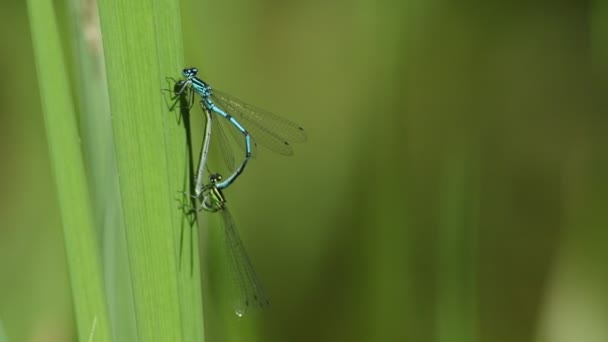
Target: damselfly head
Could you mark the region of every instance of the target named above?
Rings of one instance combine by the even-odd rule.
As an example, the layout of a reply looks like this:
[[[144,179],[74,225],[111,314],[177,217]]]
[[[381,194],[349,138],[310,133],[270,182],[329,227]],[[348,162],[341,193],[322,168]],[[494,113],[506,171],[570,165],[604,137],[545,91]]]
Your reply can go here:
[[[212,173],[214,174],[210,174],[209,179],[211,184],[215,184],[220,181],[222,180],[222,176],[218,173]]]
[[[198,71],[198,69],[193,67],[194,68],[187,68],[183,69],[182,73],[184,77],[194,77],[197,75]]]

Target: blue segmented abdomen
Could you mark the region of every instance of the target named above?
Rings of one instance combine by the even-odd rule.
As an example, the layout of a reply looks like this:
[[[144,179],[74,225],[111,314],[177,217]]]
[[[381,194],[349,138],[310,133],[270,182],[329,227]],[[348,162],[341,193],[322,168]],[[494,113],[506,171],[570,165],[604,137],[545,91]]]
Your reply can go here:
[[[206,106],[210,111],[214,112],[228,120],[231,124],[235,126],[244,136],[245,140],[245,157],[242,162],[239,166],[231,175],[221,182],[217,183],[216,187],[220,189],[224,189],[233,183],[238,176],[243,172],[247,164],[252,153],[251,138],[250,134],[247,131],[234,117],[228,114],[216,105],[215,105],[208,97],[204,99],[205,108]]]

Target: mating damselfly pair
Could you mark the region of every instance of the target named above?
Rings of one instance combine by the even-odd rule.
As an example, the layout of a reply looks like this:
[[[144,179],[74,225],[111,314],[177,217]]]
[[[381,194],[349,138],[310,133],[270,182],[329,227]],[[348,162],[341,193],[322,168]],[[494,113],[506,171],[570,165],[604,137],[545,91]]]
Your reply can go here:
[[[201,203],[193,210],[220,213],[223,222],[225,247],[232,270],[234,284],[237,295],[235,302],[235,311],[238,316],[242,316],[249,306],[262,307],[268,306],[268,300],[240,238],[233,218],[229,210],[223,190],[232,185],[243,172],[250,159],[256,156],[258,143],[277,153],[288,156],[293,154],[292,142],[305,142],[307,136],[302,127],[284,118],[248,104],[225,93],[212,88],[197,76],[199,71],[195,68],[187,68],[182,71],[183,80],[175,80],[172,109],[179,103],[186,106],[188,111],[193,107],[196,93],[201,97],[200,106],[205,114],[206,124],[203,145],[201,149],[198,171],[195,182],[194,194],[190,194]],[[218,145],[223,161],[229,171],[228,177],[224,178],[217,172],[211,172],[207,162],[207,157],[211,144]],[[244,152],[242,161],[237,165],[233,153],[234,143],[239,144]],[[224,130],[228,130],[234,141],[231,147]],[[205,184],[205,172],[209,174],[209,183]]]

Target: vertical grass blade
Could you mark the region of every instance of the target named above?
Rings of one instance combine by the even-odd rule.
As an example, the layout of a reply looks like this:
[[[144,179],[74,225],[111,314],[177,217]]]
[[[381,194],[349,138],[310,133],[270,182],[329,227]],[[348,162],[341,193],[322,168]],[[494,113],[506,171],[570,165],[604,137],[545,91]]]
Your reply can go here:
[[[133,299],[139,341],[203,341],[203,323],[202,316],[196,230],[193,231],[193,250],[186,249],[185,255],[193,255],[193,265],[180,259],[179,250],[180,231],[183,227],[184,217],[175,200],[179,191],[188,190],[187,163],[184,131],[177,123],[175,113],[169,113],[160,90],[167,87],[165,76],[176,76],[183,66],[181,28],[179,2],[166,0],[147,0],[121,1],[99,0],[99,8],[111,112],[125,230],[133,291]]]
[[[97,1],[93,0],[69,0],[69,7],[74,29],[70,38],[74,47],[76,84],[79,98],[78,104],[83,150],[94,211],[96,225],[100,242],[108,311],[114,341],[138,341],[133,304],[132,286],[130,275],[121,200],[118,179],[113,132],[101,38]]]
[[[105,295],[103,287],[101,266],[95,232],[78,130],[63,52],[58,31],[55,12],[51,1],[37,0],[28,0],[27,2],[43,113],[51,161],[58,195],[69,267],[79,340],[110,341],[110,329],[107,316]],[[95,333],[91,336],[91,326],[95,326]]]

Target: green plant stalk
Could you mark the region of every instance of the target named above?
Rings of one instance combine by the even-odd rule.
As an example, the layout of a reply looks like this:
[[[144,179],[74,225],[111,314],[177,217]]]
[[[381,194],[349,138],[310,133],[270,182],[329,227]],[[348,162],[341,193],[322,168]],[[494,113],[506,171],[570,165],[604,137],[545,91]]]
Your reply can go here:
[[[99,8],[115,147],[130,271],[133,288],[133,297],[139,341],[203,341],[203,327],[198,258],[198,239],[194,233],[193,251],[184,249],[187,260],[192,252],[194,256],[192,268],[180,258],[179,247],[180,231],[183,227],[184,217],[175,200],[179,191],[187,191],[187,166],[184,131],[177,123],[175,113],[169,112],[160,90],[168,86],[164,76],[176,76],[183,66],[181,27],[179,2],[171,0],[143,0],[121,1],[99,0]]]
[[[75,87],[78,91],[78,103],[81,134],[83,138],[83,150],[95,217],[96,226],[100,240],[108,312],[114,341],[137,341],[137,330],[133,305],[132,286],[129,267],[117,169],[114,142],[103,51],[97,6],[97,1],[70,0],[67,5],[70,10],[69,18],[76,29],[71,29],[70,41],[74,51]]]
[[[43,113],[51,161],[55,179],[63,227],[66,250],[68,261],[79,341],[110,341],[110,330],[102,279],[102,270],[96,238],[79,137],[64,57],[60,42],[55,12],[51,1],[28,0],[28,10]]]

